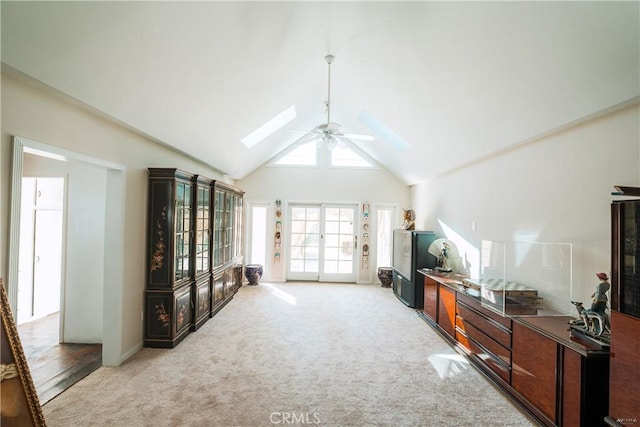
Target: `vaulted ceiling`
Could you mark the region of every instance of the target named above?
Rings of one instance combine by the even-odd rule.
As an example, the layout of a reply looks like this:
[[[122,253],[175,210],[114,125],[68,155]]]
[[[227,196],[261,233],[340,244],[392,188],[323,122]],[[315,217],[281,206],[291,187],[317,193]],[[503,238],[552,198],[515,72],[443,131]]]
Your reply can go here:
[[[327,79],[326,54],[336,56],[331,68],[331,120],[340,123],[342,131],[373,135],[376,140],[352,142],[406,183],[414,184],[474,162],[638,98],[640,91],[639,2],[125,2],[12,2],[2,0],[2,59],[4,70],[27,76],[138,132],[200,160],[234,178],[241,179],[302,137],[300,133],[278,130],[249,150],[240,140],[289,107],[295,106],[297,117],[282,128],[311,129],[326,121]]]

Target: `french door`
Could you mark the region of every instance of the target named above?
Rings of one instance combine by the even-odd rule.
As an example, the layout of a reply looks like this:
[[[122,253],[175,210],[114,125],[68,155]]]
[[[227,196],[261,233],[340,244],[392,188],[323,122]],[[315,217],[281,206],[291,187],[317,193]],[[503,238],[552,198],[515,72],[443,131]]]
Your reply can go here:
[[[302,205],[290,204],[288,213],[289,251],[287,274],[287,280],[305,280],[335,282],[356,282],[356,254],[357,250],[356,229],[356,222],[357,205]]]

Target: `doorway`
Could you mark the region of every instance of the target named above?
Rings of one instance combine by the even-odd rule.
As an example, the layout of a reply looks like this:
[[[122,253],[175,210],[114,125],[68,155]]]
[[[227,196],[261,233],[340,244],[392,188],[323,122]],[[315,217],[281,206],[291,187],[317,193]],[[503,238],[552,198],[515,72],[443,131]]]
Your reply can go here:
[[[288,243],[289,241],[287,276],[287,280],[303,280],[329,282],[356,282],[357,237],[355,236],[357,204],[290,204],[288,210]]]
[[[374,205],[375,236],[376,260],[375,271],[380,267],[392,267],[393,232],[396,215],[396,206],[386,205]]]
[[[117,366],[126,358],[122,349],[123,322],[122,317],[122,286],[125,281],[123,263],[124,232],[122,226],[124,215],[124,166],[21,137],[13,137],[12,181],[9,253],[7,283],[8,296],[13,313],[17,314],[20,264],[21,201],[23,176],[38,176],[24,160],[29,155],[58,162],[55,166],[49,165],[48,172],[53,173],[53,169],[57,169],[55,176],[65,176],[72,171],[81,169],[84,173],[66,181],[68,196],[65,203],[75,203],[76,208],[67,210],[65,217],[71,212],[84,215],[69,228],[63,227],[62,241],[64,245],[61,289],[65,293],[57,300],[62,302],[61,334],[60,341],[75,343],[101,343],[102,365]],[[100,234],[95,237],[87,233],[89,229]],[[77,188],[71,181],[86,189]]]
[[[22,184],[20,235],[17,323],[19,325],[36,320],[60,311],[62,263],[63,210],[65,181],[64,177],[23,177]],[[56,327],[56,337],[59,332]]]

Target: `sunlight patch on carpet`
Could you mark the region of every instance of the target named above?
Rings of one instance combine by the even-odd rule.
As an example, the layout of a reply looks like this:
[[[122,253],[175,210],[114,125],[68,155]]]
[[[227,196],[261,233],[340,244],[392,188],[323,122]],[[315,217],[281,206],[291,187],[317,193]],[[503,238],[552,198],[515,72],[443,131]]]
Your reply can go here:
[[[469,369],[469,363],[462,355],[456,354],[448,354],[440,353],[431,355],[428,358],[429,361],[436,370],[441,379],[454,377]]]
[[[278,288],[273,285],[267,283],[263,283],[262,285],[270,289],[272,294],[286,302],[292,305],[297,305],[297,301],[296,297]]]

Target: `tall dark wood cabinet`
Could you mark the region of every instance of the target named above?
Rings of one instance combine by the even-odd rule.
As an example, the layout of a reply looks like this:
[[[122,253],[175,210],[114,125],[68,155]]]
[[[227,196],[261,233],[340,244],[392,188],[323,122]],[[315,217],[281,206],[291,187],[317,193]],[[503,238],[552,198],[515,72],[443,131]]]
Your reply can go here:
[[[152,347],[174,347],[188,334],[192,321],[192,290],[193,284],[192,263],[192,240],[193,236],[192,219],[193,175],[176,169],[149,169],[149,193],[147,234],[148,246],[147,254],[148,262],[147,281],[145,295],[145,330],[144,345]]]
[[[610,389],[609,410],[606,422],[613,426],[634,426],[640,424],[640,254],[640,243],[638,239],[640,232],[640,200],[614,200],[611,205],[612,221],[611,238],[612,248],[611,301],[611,328]],[[640,188],[627,188],[624,195],[640,196]]]
[[[241,190],[223,183],[214,182],[213,251],[213,276],[212,299],[210,314],[212,316],[227,304],[242,284],[242,274],[243,266],[242,241],[243,194]]]
[[[232,299],[241,284],[242,272],[242,205],[243,193],[239,190],[208,178],[172,168],[149,168],[149,180],[147,241],[147,280],[145,293],[144,326],[144,346],[173,348],[184,339],[190,331],[195,331]]]

